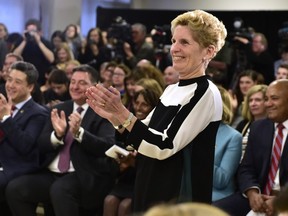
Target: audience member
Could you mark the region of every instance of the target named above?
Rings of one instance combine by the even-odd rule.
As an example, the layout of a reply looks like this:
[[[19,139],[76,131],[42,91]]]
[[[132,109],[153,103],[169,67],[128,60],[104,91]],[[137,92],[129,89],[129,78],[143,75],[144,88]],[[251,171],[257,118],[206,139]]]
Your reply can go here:
[[[132,201],[134,188],[135,174],[135,167],[130,167],[121,172],[113,189],[105,199],[104,204],[104,211],[103,216],[125,216],[131,214],[132,210]],[[147,116],[158,103],[161,95],[157,93],[157,92],[150,88],[151,89],[143,89],[135,93],[133,100],[133,105],[136,117],[140,120],[144,120]],[[122,147],[125,148],[125,144],[120,142],[123,140],[117,140]],[[126,149],[131,151],[131,146],[127,146]]]
[[[143,78],[141,79],[136,82],[135,81],[134,92],[135,92],[139,91],[143,89],[154,89],[152,90],[158,93],[156,94],[162,95],[163,91],[163,89],[157,81],[151,78]]]
[[[125,93],[122,98],[122,102],[125,107],[133,113],[134,113],[133,104],[133,99],[135,92],[135,79],[132,72],[130,74],[126,75],[124,79],[125,89]]]
[[[21,61],[12,64],[6,83],[6,90],[8,97],[8,101],[3,94],[0,94],[0,161],[2,168],[0,172],[0,203],[1,215],[10,215],[9,213],[4,211],[2,207],[2,203],[5,207],[5,190],[6,186],[11,180],[24,174],[31,173],[39,170],[39,161],[38,147],[36,141],[48,117],[48,111],[43,107],[38,104],[32,99],[31,94],[36,83],[37,83],[38,73],[35,67],[29,63]]]
[[[73,24],[68,24],[63,32],[65,40],[65,41],[69,46],[72,52],[75,59],[78,59],[78,56],[81,51],[82,42],[81,37],[78,31],[77,26],[78,25]]]
[[[274,62],[273,58],[269,52],[268,49],[268,42],[266,37],[264,34],[255,32],[257,33],[254,33],[252,39],[252,43],[250,43],[248,39],[243,37],[236,36],[235,39],[236,40],[240,41],[241,43],[245,44],[245,52],[247,59],[247,63],[246,68],[248,69],[252,69],[263,75],[266,84],[268,84],[274,80]]]
[[[52,65],[48,71],[46,71],[45,76],[45,83],[41,86],[40,87],[40,91],[43,92],[49,89],[50,87],[48,80],[50,73],[55,69],[57,69],[55,65]]]
[[[157,67],[153,65],[147,65],[149,64],[138,67],[140,66],[135,67],[132,71],[135,81],[137,81],[143,78],[151,78],[156,80],[160,85],[163,90],[165,89],[166,85],[164,79],[163,74]]]
[[[239,167],[237,179],[239,186],[239,192],[234,194],[213,204],[223,209],[233,216],[241,215],[241,216],[245,215],[250,211],[254,213],[262,213],[270,216],[273,212],[273,206],[272,204],[275,196],[284,185],[288,183],[288,161],[287,159],[288,151],[287,130],[288,126],[288,80],[283,79],[272,82],[267,89],[265,99],[265,104],[268,118],[254,121],[251,126],[246,150],[242,161]]]
[[[61,30],[57,30],[52,33],[50,41],[52,45],[52,48],[55,55],[56,53],[55,51],[60,48],[60,45],[65,42],[65,39],[62,31]]]
[[[71,97],[69,91],[69,81],[70,81],[66,75],[65,71],[58,69],[54,69],[49,75],[48,81],[50,88],[47,90],[43,92],[44,100],[45,105],[51,108],[58,104],[71,99]]]
[[[233,128],[237,128],[236,127],[242,119],[242,114],[241,116],[242,109],[242,105],[244,98],[251,87],[257,84],[261,84],[264,82],[263,77],[262,75],[257,72],[253,70],[244,70],[239,74],[237,84],[235,88],[232,93],[233,101],[234,117],[232,122],[231,125]]]
[[[51,203],[56,216],[86,215],[81,211],[88,212],[98,210],[100,216],[104,198],[112,188],[114,181],[114,171],[118,170],[117,164],[105,157],[105,151],[115,143],[114,130],[110,123],[93,112],[86,102],[85,92],[88,87],[93,85],[98,82],[98,75],[92,67],[84,65],[75,68],[71,80],[69,89],[72,100],[59,104],[52,109],[50,117],[52,121],[47,121],[39,137],[38,142],[40,146],[41,160],[43,167],[42,171],[20,177],[11,182],[7,188],[6,193],[9,204],[14,216],[35,215],[36,206],[39,202],[44,203],[48,207],[47,203]],[[69,154],[64,162],[65,152]]]
[[[99,84],[88,89],[86,93],[88,97],[87,103],[100,115],[108,119],[121,133],[125,128],[129,133],[126,143],[131,144],[138,153],[136,159],[137,164],[133,203],[135,212],[143,211],[160,202],[179,201],[211,202],[212,194],[214,152],[216,133],[222,116],[222,103],[221,96],[217,88],[205,75],[205,70],[209,62],[223,46],[227,33],[223,24],[214,16],[201,10],[197,10],[184,13],[178,16],[171,22],[172,38],[172,45],[170,51],[173,61],[173,66],[179,73],[179,83],[168,86],[162,95],[158,104],[141,123],[121,102],[120,94],[114,87],[105,88]]]
[[[102,32],[99,28],[95,27],[97,28],[91,28],[88,32],[85,42],[85,43],[82,47],[81,53],[79,53],[78,59],[80,63],[84,64],[88,64],[95,68],[95,69],[99,71],[100,67],[100,65],[104,62],[111,61],[111,54],[110,49],[105,45],[103,39]]]
[[[124,43],[124,51],[126,55],[126,60],[124,61],[132,70],[140,60],[143,59],[149,60],[150,62],[155,63],[155,54],[153,46],[149,43],[146,42],[147,30],[145,25],[140,23],[136,23],[131,26],[132,30],[132,38],[133,46],[131,45],[127,42]]]
[[[71,60],[67,62],[66,65],[65,70],[66,76],[67,76],[70,81],[73,73],[73,69],[78,66],[80,66],[80,62],[77,60]]]
[[[8,30],[5,24],[4,23],[0,23],[0,70],[3,66],[6,54],[9,52],[8,47],[7,41],[6,41],[8,37]]]
[[[164,74],[164,79],[166,86],[168,85],[177,83],[179,80],[179,73],[172,67],[174,66],[167,66],[164,70],[163,76]]]
[[[120,93],[122,98],[124,96],[125,92],[125,84],[124,80],[127,75],[131,74],[131,71],[129,67],[124,64],[118,64],[114,69],[114,70],[112,74],[112,86],[118,90]]]
[[[283,64],[288,64],[288,45],[285,45],[281,47],[279,51],[280,57],[280,59],[278,59],[275,61],[274,62],[274,73],[276,77],[277,71],[279,66]]]
[[[219,86],[219,88],[223,103],[223,107],[222,120],[219,126],[216,137],[216,142],[214,164],[213,186],[212,197],[212,201],[218,200],[228,196],[232,194],[236,191],[236,187],[235,176],[240,160],[241,154],[241,150],[242,136],[238,131],[233,128],[229,126],[233,118],[233,113],[231,97],[228,91],[223,87]]]
[[[23,57],[24,61],[30,62],[38,69],[39,75],[38,81],[39,85],[43,85],[45,82],[45,72],[49,69],[51,65],[54,61],[54,54],[52,50],[52,46],[50,42],[43,37],[42,36],[41,28],[41,24],[38,20],[30,19],[25,24],[25,30],[23,36],[23,40],[19,43],[15,45],[14,53]]]
[[[57,49],[55,51],[55,64],[58,69],[65,70],[68,62],[72,60],[74,60],[74,56],[72,51],[68,44],[65,42],[63,43],[61,43]]]
[[[101,71],[100,75],[100,79],[103,86],[107,88],[111,86],[112,84],[112,78],[114,70],[117,65],[117,63],[113,61],[109,62],[106,66],[105,69]]]
[[[243,157],[246,149],[248,138],[250,131],[250,127],[252,122],[266,117],[265,98],[265,94],[267,89],[267,85],[261,84],[257,85],[255,85],[250,88],[247,93],[245,97],[242,110],[242,114],[243,120],[239,122],[239,123],[236,127],[237,130],[241,133],[243,137],[242,144],[242,152],[241,161]]]
[[[276,80],[279,79],[287,79],[288,75],[288,64],[283,64],[279,65],[279,66],[277,70],[275,78]]]
[[[137,68],[137,66],[141,67],[149,65],[153,65],[152,64],[149,60],[145,59],[142,59],[139,61],[138,62],[136,65]]]

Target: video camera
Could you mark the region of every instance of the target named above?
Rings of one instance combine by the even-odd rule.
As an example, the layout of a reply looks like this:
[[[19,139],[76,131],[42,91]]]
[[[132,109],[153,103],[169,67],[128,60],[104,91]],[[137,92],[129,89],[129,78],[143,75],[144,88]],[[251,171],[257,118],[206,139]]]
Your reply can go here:
[[[121,62],[125,57],[126,56],[124,50],[123,51],[123,46],[124,42],[127,42],[131,44],[132,38],[132,34],[131,25],[126,22],[122,17],[119,16],[115,18],[113,22],[110,26],[107,31],[107,37],[113,47],[112,48],[115,53],[114,57],[116,61],[120,61]]]
[[[163,51],[165,45],[171,44],[170,41],[171,37],[170,26],[168,25],[158,26],[156,25],[151,31],[151,35],[156,52],[159,51]]]
[[[249,27],[245,28],[244,25],[244,21],[242,20],[243,19],[238,17],[234,19],[233,27],[234,25],[234,31],[229,33],[228,35],[228,39],[231,43],[232,44],[237,46],[237,47],[241,46],[241,43],[237,40],[234,39],[236,36],[248,39],[250,41],[252,41],[253,33],[253,28]]]

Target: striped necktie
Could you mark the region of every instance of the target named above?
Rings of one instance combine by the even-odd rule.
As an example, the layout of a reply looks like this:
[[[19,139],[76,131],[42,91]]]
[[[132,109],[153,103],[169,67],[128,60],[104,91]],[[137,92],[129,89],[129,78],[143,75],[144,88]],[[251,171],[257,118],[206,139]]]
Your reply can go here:
[[[270,169],[267,182],[265,187],[264,190],[264,194],[269,195],[270,195],[274,182],[277,171],[278,171],[280,158],[281,158],[281,153],[283,137],[283,129],[285,128],[282,123],[279,123],[277,126],[278,131],[277,132],[274,145],[272,152],[272,156],[270,165]]]

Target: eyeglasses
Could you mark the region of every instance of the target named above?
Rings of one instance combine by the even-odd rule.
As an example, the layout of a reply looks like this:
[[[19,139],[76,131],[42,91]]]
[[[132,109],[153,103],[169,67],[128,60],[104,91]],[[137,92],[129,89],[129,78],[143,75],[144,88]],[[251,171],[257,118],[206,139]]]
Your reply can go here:
[[[117,73],[113,73],[113,76],[125,76],[125,74]]]

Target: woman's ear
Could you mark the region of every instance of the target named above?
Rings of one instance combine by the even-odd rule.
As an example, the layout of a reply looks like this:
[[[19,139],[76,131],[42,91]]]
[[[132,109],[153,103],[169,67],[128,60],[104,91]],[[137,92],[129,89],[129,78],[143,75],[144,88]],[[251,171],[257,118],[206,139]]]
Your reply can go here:
[[[210,60],[215,57],[216,53],[216,49],[214,45],[209,45],[207,48],[207,53],[205,57],[203,58],[205,59],[209,59]]]

